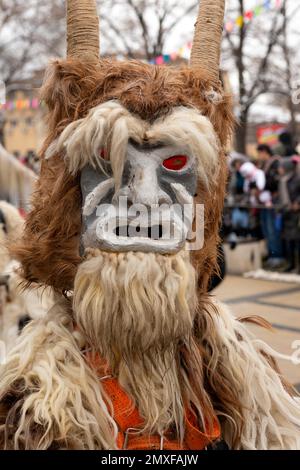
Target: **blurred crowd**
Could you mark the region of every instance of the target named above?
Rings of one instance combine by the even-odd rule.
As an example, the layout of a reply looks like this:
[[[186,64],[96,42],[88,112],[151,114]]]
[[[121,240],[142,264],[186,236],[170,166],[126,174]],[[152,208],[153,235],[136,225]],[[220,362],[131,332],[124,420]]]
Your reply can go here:
[[[20,163],[24,164],[24,165],[35,173],[38,174],[40,170],[40,161],[38,156],[36,152],[32,150],[29,150],[26,154],[22,155],[18,152],[14,152],[14,155]]]
[[[234,243],[243,238],[265,239],[267,247],[267,255],[263,263],[266,269],[284,272],[300,272],[300,157],[292,142],[292,136],[288,133],[282,133],[279,145],[273,149],[267,145],[257,145],[257,157],[254,161],[240,154],[231,155],[230,166],[230,175],[226,208],[224,218],[224,234],[230,242]]]

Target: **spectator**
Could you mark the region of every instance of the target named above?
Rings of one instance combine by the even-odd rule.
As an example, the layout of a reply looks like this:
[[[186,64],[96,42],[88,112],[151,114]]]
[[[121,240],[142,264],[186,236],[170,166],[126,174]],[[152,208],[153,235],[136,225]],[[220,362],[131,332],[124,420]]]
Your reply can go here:
[[[232,162],[231,169],[231,176],[229,184],[229,192],[233,199],[231,200],[235,203],[244,203],[245,194],[244,193],[244,187],[245,181],[240,171],[241,166],[246,162],[240,159],[236,159]],[[247,234],[249,227],[249,214],[248,210],[240,207],[237,207],[232,210],[231,220],[232,224],[232,228],[234,232],[242,236]]]
[[[263,171],[250,162],[245,162],[240,168],[240,172],[244,180],[244,193],[249,196],[250,203],[254,206],[259,204],[263,201],[271,200],[271,195],[269,191],[265,191],[266,181],[265,175]]]
[[[300,176],[300,155],[294,155],[292,158],[292,160],[296,165],[298,175]]]
[[[282,265],[283,261],[281,234],[281,230],[280,215],[271,207],[278,202],[279,180],[280,180],[279,169],[280,160],[279,157],[274,157],[271,148],[267,145],[258,145],[257,150],[260,167],[264,172],[266,180],[265,191],[272,196],[269,198],[268,196],[264,204],[267,208],[260,210],[260,215],[261,227],[264,238],[266,239],[268,251],[268,258],[266,262],[266,266],[272,269],[277,268]]]
[[[236,196],[240,196],[244,194],[244,179],[241,174],[240,171],[241,166],[245,163],[244,161],[239,159],[235,159],[232,163],[231,168],[232,169],[231,173],[231,177],[229,185],[229,190],[232,195]]]
[[[277,195],[279,186],[279,178],[280,180],[279,171],[279,167],[280,159],[278,156],[274,156],[272,150],[269,145],[264,144],[260,144],[262,145],[258,145],[257,150],[259,166],[265,173],[266,179],[266,185],[265,189],[270,191],[273,197]]]
[[[280,199],[284,208],[283,217],[283,238],[285,242],[287,258],[287,265],[284,271],[287,272],[293,271],[296,267],[297,254],[298,252],[298,271],[300,274],[300,178],[297,166],[298,164],[294,159],[286,159],[281,162],[279,171],[282,177],[280,183]]]
[[[27,153],[26,157],[27,161],[27,165],[30,169],[36,173],[39,173],[40,168],[40,164],[39,159],[35,152],[33,150],[29,150]]]
[[[297,154],[297,150],[296,150],[292,135],[288,132],[284,132],[279,135],[279,142],[280,142],[277,148],[275,153],[283,157],[290,157],[296,154]]]

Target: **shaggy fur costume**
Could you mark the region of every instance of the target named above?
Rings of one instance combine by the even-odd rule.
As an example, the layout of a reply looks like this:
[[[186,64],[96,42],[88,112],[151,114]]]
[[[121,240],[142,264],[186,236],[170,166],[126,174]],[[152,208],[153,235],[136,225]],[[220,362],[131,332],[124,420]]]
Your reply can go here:
[[[42,171],[22,242],[15,246],[14,252],[22,263],[24,276],[29,281],[51,286],[65,295],[46,317],[31,323],[24,331],[15,349],[11,352],[0,378],[0,426],[1,446],[11,449],[52,449],[61,448],[116,449],[117,430],[110,401],[102,389],[101,378],[85,359],[87,351],[96,353],[109,362],[112,373],[130,396],[144,419],[144,433],[161,433],[174,424],[179,440],[184,439],[184,403],[196,412],[201,429],[217,415],[222,428],[222,436],[233,449],[300,449],[300,408],[274,367],[274,352],[250,335],[243,324],[232,317],[225,307],[217,304],[207,295],[207,286],[212,273],[216,268],[217,249],[227,174],[225,154],[233,123],[230,99],[219,89],[213,90],[207,76],[197,69],[176,69],[152,66],[132,61],[118,63],[108,60],[88,63],[70,59],[54,63],[49,69],[41,96],[49,107],[49,132],[42,153]],[[164,125],[174,112],[182,110],[191,115],[201,117],[214,137],[212,158],[203,165],[205,176],[199,172],[197,194],[194,201],[205,205],[205,220],[204,247],[197,252],[183,252],[170,256],[141,253],[106,253],[90,250],[81,258],[79,253],[82,201],[79,183],[82,154],[72,154],[72,143],[85,128],[84,124],[107,102],[112,102],[133,122],[148,126]],[[218,170],[212,176],[208,169],[214,164]]]
[[[33,322],[25,328],[17,347],[13,350],[1,375],[0,385],[1,389],[0,423],[1,448],[15,449],[116,449],[116,426],[96,372],[87,365],[85,357],[86,340],[78,331],[74,331],[72,311],[69,302],[65,300],[53,308],[45,318]],[[201,373],[203,377],[199,386],[206,389],[222,425],[222,435],[232,449],[300,449],[300,408],[296,401],[287,393],[277,373],[271,368],[267,357],[272,351],[263,343],[253,338],[243,324],[234,319],[224,306],[215,304],[207,299],[205,306],[200,307],[195,318],[194,335],[201,352]],[[186,360],[186,351],[178,350],[178,358],[184,367]]]

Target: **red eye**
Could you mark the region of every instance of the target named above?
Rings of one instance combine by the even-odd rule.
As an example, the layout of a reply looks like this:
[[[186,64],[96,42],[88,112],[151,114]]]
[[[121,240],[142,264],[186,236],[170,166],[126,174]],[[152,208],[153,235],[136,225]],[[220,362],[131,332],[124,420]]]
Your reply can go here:
[[[163,161],[163,165],[166,169],[176,171],[178,171],[182,169],[186,166],[188,159],[188,157],[184,155],[175,155],[177,156],[173,156]]]

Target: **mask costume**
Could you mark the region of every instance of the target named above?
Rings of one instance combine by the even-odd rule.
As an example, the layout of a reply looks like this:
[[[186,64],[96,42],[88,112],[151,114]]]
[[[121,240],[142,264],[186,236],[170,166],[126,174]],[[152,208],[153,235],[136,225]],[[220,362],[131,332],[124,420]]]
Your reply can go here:
[[[10,154],[0,143],[0,200],[8,201],[16,207],[26,211],[28,208],[28,204],[36,179],[36,175],[28,168],[18,161],[16,157]]]
[[[98,19],[94,0],[69,0],[67,4],[68,26],[68,59],[52,63],[47,73],[42,93],[49,110],[48,120],[49,132],[43,149],[41,174],[22,242],[13,250],[22,264],[25,280],[52,287],[63,294],[44,318],[31,322],[24,330],[1,372],[0,383],[1,446],[7,449],[203,449],[223,439],[233,449],[300,449],[300,407],[276,369],[273,351],[265,344],[253,338],[242,321],[235,319],[227,309],[207,294],[208,283],[216,265],[219,227],[226,183],[225,149],[233,124],[230,99],[223,93],[219,78],[220,45],[224,15],[224,1],[201,1],[194,40],[190,66],[177,69],[153,66],[134,61],[119,62],[99,58]],[[191,252],[188,233],[193,223],[197,204],[204,205],[204,245]],[[130,210],[133,206],[154,208],[153,219],[143,213],[137,224]],[[175,203],[179,209],[187,205],[193,208],[183,220],[177,211],[167,211]],[[165,233],[166,219],[169,223],[169,233]]]
[[[18,262],[10,257],[8,246],[21,238],[24,225],[24,220],[17,209],[10,204],[4,201],[0,201],[0,361],[4,360],[1,355],[4,347],[6,353],[15,345],[17,337],[21,332],[24,326],[33,319],[46,315],[47,311],[51,308],[54,302],[54,296],[51,288],[40,288],[34,285],[27,289],[22,288],[22,279],[18,273],[20,267]]]

